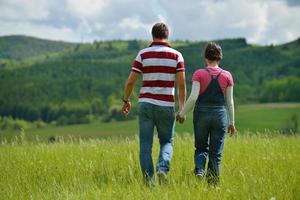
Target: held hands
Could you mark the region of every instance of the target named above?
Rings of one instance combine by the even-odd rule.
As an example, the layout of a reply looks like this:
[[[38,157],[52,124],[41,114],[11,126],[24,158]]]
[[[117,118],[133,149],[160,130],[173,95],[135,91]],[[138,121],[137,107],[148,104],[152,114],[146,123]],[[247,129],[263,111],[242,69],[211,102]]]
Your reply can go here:
[[[176,121],[177,121],[181,124],[185,122],[186,118],[186,116],[181,116],[179,113],[179,111],[176,115]]]
[[[131,102],[129,101],[126,102],[125,101],[121,109],[121,113],[125,116],[127,116],[129,114],[131,107]]]
[[[228,126],[228,132],[230,137],[232,137],[234,135],[235,131],[236,130],[234,125],[230,124]]]

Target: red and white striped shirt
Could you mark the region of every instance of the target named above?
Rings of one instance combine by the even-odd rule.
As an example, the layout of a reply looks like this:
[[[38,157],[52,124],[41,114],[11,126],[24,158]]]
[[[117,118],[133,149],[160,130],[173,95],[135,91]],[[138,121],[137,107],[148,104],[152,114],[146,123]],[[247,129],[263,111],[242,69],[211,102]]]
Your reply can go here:
[[[132,71],[139,73],[143,73],[143,81],[139,97],[139,102],[146,102],[161,106],[166,106],[175,107],[175,80],[177,72],[185,70],[184,65],[184,60],[180,52],[170,47],[168,43],[162,42],[153,42],[149,47],[144,49],[139,52],[133,64]]]

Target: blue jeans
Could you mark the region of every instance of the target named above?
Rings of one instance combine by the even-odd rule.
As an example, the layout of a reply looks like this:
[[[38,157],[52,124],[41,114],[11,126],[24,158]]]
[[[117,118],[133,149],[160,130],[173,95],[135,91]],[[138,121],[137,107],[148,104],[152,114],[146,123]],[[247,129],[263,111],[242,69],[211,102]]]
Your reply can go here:
[[[153,138],[154,126],[157,129],[160,146],[160,150],[159,157],[157,163],[157,171],[162,171],[166,173],[169,171],[170,163],[172,157],[173,149],[174,128],[175,124],[175,112],[174,107],[170,107],[158,106],[153,104],[141,102],[138,109],[139,125],[140,153],[139,151],[140,164],[143,175],[147,178],[153,178],[154,174],[154,170],[152,156],[152,152]]]
[[[194,123],[195,148],[194,160],[195,162],[195,174],[205,175],[205,166],[207,161],[207,157],[209,158],[208,165],[207,174],[208,178],[212,177],[212,179],[218,179],[220,172],[220,167],[225,136],[226,132],[227,122],[227,114],[225,106],[215,107],[198,107],[196,106],[194,110],[193,125]]]

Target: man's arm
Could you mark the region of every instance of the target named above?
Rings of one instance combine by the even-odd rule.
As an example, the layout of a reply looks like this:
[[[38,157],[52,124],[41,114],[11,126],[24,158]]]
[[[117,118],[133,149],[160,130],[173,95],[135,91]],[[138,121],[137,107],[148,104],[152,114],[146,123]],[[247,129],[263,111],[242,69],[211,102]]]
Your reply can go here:
[[[185,103],[186,97],[186,89],[185,72],[183,71],[179,71],[181,72],[177,72],[176,76],[176,80],[178,89],[179,107],[179,113],[183,108]]]
[[[123,99],[124,103],[122,107],[121,112],[126,116],[128,115],[131,108],[131,101],[130,103],[129,98],[133,90],[135,82],[139,74],[139,73],[132,71],[129,76],[125,84],[124,91],[124,95]]]

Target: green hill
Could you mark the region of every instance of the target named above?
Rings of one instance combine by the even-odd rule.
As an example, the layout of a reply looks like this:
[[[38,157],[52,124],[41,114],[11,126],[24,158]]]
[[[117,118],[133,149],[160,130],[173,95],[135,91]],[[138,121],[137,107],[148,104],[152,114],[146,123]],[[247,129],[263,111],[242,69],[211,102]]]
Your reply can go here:
[[[131,64],[139,49],[146,47],[150,42],[133,40],[131,41],[104,41],[91,44],[77,44],[70,48],[45,53],[38,57],[27,57],[25,61],[15,62],[0,69],[0,115],[26,119],[32,121],[41,119],[47,122],[56,121],[63,124],[68,123],[84,123],[88,121],[88,116],[94,115],[103,116],[105,120],[115,119],[120,120],[124,119],[118,113],[124,82],[130,71]],[[224,59],[220,66],[232,72],[235,80],[235,95],[237,103],[254,102],[300,102],[300,56],[300,40],[277,46],[260,46],[248,44],[245,39],[227,39],[217,41],[223,47]],[[205,42],[191,42],[175,41],[171,44],[181,52],[185,58],[188,88],[190,87],[192,73],[198,68],[204,66],[202,54]],[[17,49],[19,43],[17,39],[12,41],[10,49]],[[137,101],[137,87],[132,100]],[[6,48],[0,44],[0,49]],[[27,45],[29,49],[32,45]]]
[[[73,47],[77,44],[58,41],[54,41],[25,36],[22,36],[16,35],[14,36],[4,36],[0,37],[0,59],[15,59],[19,60],[30,57],[46,54],[55,52],[60,51],[64,49]]]

